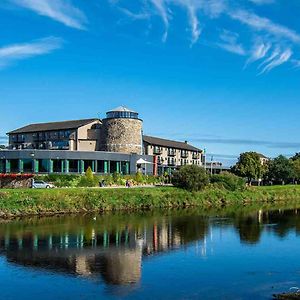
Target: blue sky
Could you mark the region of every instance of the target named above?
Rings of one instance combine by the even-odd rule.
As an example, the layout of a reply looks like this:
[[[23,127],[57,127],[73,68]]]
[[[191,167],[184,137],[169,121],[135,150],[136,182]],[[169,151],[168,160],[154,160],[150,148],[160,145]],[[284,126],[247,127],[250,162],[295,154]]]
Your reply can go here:
[[[144,120],[144,130],[146,134],[187,141],[214,154],[214,159],[230,159],[247,150],[259,151],[269,156],[275,156],[281,153],[288,155],[300,150],[299,122],[300,96],[300,1],[293,0],[119,0],[2,0],[0,4],[0,114],[0,143],[5,143],[5,132],[29,123],[104,116],[105,111],[120,105],[125,105],[138,111]]]

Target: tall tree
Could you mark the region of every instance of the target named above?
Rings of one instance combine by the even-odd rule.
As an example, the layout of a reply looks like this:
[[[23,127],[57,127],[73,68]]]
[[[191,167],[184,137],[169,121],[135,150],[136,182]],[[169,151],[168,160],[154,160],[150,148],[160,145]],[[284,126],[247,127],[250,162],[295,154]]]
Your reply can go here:
[[[263,177],[265,169],[261,161],[260,156],[258,153],[254,152],[247,152],[240,154],[240,156],[237,163],[234,167],[233,170],[236,174],[242,177],[246,177],[248,180],[249,185],[253,179],[260,179]]]
[[[291,156],[291,160],[295,161],[299,159],[300,159],[300,152],[298,152],[296,153],[295,154],[292,158]]]
[[[269,165],[268,177],[272,180],[281,182],[283,184],[287,181],[293,179],[294,177],[294,170],[292,161],[282,155],[280,155],[271,161]]]

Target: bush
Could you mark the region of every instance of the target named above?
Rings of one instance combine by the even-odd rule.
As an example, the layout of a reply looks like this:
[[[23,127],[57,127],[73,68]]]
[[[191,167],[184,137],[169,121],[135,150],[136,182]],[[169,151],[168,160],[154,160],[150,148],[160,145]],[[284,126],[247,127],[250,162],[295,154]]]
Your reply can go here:
[[[78,184],[79,187],[94,187],[96,186],[98,181],[96,177],[94,175],[92,171],[91,167],[88,167],[88,168],[85,173],[85,176],[82,176]]]
[[[194,165],[189,165],[181,167],[178,171],[175,171],[172,178],[172,182],[174,186],[185,189],[191,191],[196,191],[203,190],[209,183],[209,178],[204,168]]]
[[[244,180],[240,177],[228,172],[223,172],[220,174],[216,175],[212,175],[210,180],[212,184],[216,185],[218,187],[231,191],[244,190],[245,188],[245,184]]]

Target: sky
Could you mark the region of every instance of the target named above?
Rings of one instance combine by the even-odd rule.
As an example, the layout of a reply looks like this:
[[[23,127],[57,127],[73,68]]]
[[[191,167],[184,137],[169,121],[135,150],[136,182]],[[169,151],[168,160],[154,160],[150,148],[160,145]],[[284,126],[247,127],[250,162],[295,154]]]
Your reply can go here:
[[[185,141],[206,150],[210,159],[221,160],[229,164],[243,151],[257,151],[272,158],[280,154],[291,155],[300,150],[300,124],[299,120],[300,102],[300,0],[90,0],[0,0],[0,143],[7,143],[6,132],[31,123],[98,117],[105,118],[105,112],[119,105],[124,105],[139,112],[144,122],[144,134]]]

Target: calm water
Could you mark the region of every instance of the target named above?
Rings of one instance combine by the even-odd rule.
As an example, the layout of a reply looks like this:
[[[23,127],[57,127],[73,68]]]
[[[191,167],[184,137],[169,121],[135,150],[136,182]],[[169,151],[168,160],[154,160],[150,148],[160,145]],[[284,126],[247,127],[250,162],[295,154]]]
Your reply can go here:
[[[41,218],[18,220],[0,224],[0,299],[186,299],[271,299],[273,293],[288,291],[291,287],[300,286],[300,210],[292,209],[255,210],[247,208],[233,212],[205,212],[189,210],[156,212],[139,214],[120,214]]]

